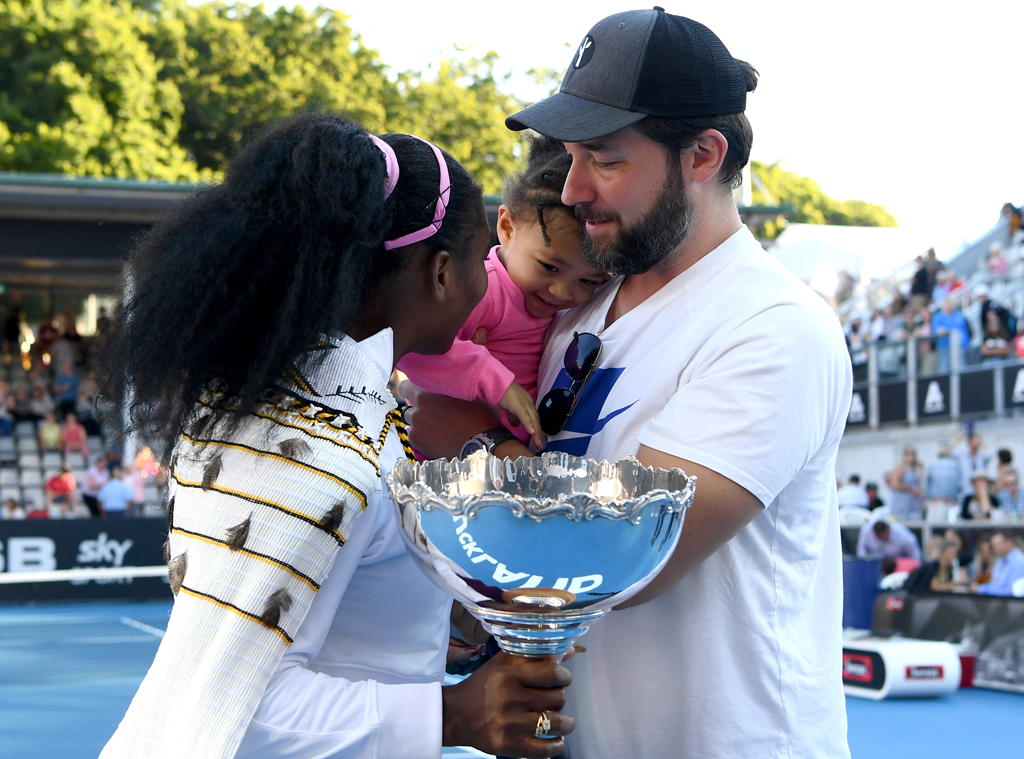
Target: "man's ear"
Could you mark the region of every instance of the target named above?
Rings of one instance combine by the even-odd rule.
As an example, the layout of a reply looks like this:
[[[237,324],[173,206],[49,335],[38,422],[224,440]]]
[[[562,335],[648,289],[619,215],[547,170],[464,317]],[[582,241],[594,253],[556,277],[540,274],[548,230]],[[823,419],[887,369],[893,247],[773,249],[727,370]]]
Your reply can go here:
[[[728,149],[728,141],[722,133],[713,129],[707,129],[698,136],[692,148],[681,156],[685,176],[688,167],[691,181],[695,184],[701,184],[707,182],[716,176],[721,169]]]
[[[515,221],[510,208],[506,205],[502,204],[498,209],[497,230],[497,235],[501,246],[507,247],[511,241],[515,231]]]
[[[450,254],[444,250],[439,250],[429,258],[430,294],[436,302],[444,302],[450,293],[453,282],[454,271],[453,260]]]

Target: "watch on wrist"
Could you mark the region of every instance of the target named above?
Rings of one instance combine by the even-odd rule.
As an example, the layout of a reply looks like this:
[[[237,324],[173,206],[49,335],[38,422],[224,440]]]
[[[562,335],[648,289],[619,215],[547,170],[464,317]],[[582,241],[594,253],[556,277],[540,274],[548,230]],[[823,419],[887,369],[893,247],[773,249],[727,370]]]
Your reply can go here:
[[[515,435],[503,427],[499,427],[482,432],[474,436],[462,446],[459,455],[460,458],[464,458],[476,452],[483,450],[492,455],[496,446],[509,440],[515,439]]]

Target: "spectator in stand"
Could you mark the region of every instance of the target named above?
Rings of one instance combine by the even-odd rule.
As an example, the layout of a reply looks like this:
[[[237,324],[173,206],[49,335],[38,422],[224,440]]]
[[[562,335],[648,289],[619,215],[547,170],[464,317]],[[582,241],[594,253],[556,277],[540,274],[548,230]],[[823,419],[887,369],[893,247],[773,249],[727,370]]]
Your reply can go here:
[[[1024,553],[1015,544],[1009,533],[999,530],[992,534],[991,543],[994,554],[998,557],[991,572],[991,580],[987,583],[977,585],[975,589],[977,593],[989,595],[1008,596],[1012,595],[1012,587],[1015,581],[1024,577]]]
[[[877,342],[882,339],[885,331],[886,318],[882,309],[875,308],[872,313],[869,326],[868,338],[870,342]]]
[[[4,381],[0,381],[0,435],[5,436],[11,436],[13,427],[13,418],[12,411],[14,404],[14,398],[11,392],[10,384]]]
[[[843,486],[838,489],[838,508],[850,507],[868,508],[869,500],[867,492],[860,484],[860,477],[856,474],[852,474],[849,478],[847,485]]]
[[[986,312],[983,330],[982,342],[980,348],[983,364],[999,362],[1009,357],[1011,350],[1010,335],[994,309]]]
[[[879,339],[888,342],[903,342],[905,335],[905,321],[902,314],[902,309],[897,310],[895,301],[893,303],[882,308],[882,313],[884,320],[883,334]]]
[[[904,448],[902,458],[888,476],[888,484],[892,492],[891,507],[891,515],[903,521],[922,518],[922,506],[924,469],[918,460],[914,446],[908,445]]]
[[[934,248],[930,248],[927,252],[926,257],[926,267],[928,272],[929,280],[930,294],[933,290],[938,280],[938,274],[945,269],[945,265],[938,261]]]
[[[1024,518],[1024,493],[1020,490],[1018,473],[1015,468],[1010,467],[1003,476],[1002,488],[996,491],[996,497],[999,509],[1005,516],[1016,519]]]
[[[99,307],[96,323],[96,334],[101,337],[105,335],[109,327],[109,318],[105,307]]]
[[[51,347],[51,353],[53,366],[58,367],[63,367],[67,362],[73,365],[75,356],[75,346],[63,331],[58,338],[53,343]]]
[[[856,551],[858,558],[864,559],[889,558],[909,558],[921,561],[920,543],[912,531],[900,522],[890,523],[879,520],[866,523],[860,530]]]
[[[76,405],[76,413],[80,422],[85,428],[88,435],[101,435],[101,427],[98,420],[97,400],[99,392],[94,370],[90,370],[84,376],[78,390]]]
[[[917,268],[911,280],[911,305],[915,313],[929,304],[934,283],[930,283],[930,276],[926,261],[923,256],[917,256],[916,261]]]
[[[975,550],[974,558],[970,565],[970,579],[974,585],[981,585],[990,582],[993,565],[993,554],[991,536],[987,535],[983,535],[978,541]]]
[[[73,412],[66,415],[65,422],[62,428],[61,439],[61,449],[65,456],[69,453],[78,450],[87,460],[90,454],[87,439],[87,433],[85,427],[81,425]]]
[[[13,499],[7,499],[4,503],[0,512],[0,519],[7,520],[26,520],[26,511]]]
[[[73,499],[77,484],[69,466],[64,464],[60,473],[52,477],[46,482],[44,490],[47,506],[52,515],[54,508],[59,506],[61,518],[70,518],[74,516],[74,506]]]
[[[962,476],[961,489],[963,495],[961,519],[973,519],[976,515],[986,519],[990,517],[992,508],[990,487],[995,478],[995,456],[983,446],[980,435],[972,432],[967,437],[966,443],[960,442],[954,452],[959,462]],[[957,440],[962,440],[966,433],[961,433]]]
[[[942,302],[942,307],[932,316],[931,329],[932,333],[937,336],[935,342],[938,359],[939,373],[946,374],[950,372],[951,362],[951,342],[950,333],[957,331],[960,336],[960,366],[965,365],[966,348],[970,341],[970,336],[965,318],[962,313],[957,307],[952,297],[947,297]]]
[[[37,418],[34,412],[32,404],[32,399],[28,387],[24,384],[19,384],[14,388],[12,407],[12,413],[15,422],[31,421],[36,422]]]
[[[1022,227],[1022,210],[1016,207],[1011,203],[1006,203],[1003,207],[1002,212],[1004,217],[1008,222],[1008,235],[1011,241]]]
[[[850,354],[855,382],[867,379],[868,359],[867,341],[866,332],[861,315],[855,314],[851,320],[846,339],[848,350]]]
[[[109,466],[109,480],[100,489],[97,496],[101,514],[109,518],[123,518],[132,516],[133,498],[132,488],[122,479],[121,467],[116,463]]]
[[[75,370],[72,361],[65,361],[61,366],[60,372],[55,376],[53,386],[56,399],[59,404],[60,413],[64,415],[74,412],[77,401],[78,388],[81,381],[80,377]]]
[[[872,511],[885,505],[885,503],[879,496],[879,488],[876,482],[869,482],[865,484],[865,490],[868,496],[868,509]]]
[[[36,421],[41,420],[50,414],[55,414],[56,410],[56,404],[44,385],[40,384],[35,384],[32,389],[32,395],[30,403],[31,411]]]
[[[950,508],[959,504],[963,477],[959,461],[951,455],[951,450],[949,444],[941,444],[938,450],[938,459],[927,467],[925,489],[925,502],[930,510],[933,505],[944,507],[940,521],[945,521],[948,517]]]
[[[943,541],[940,550],[940,555],[936,571],[930,582],[930,590],[934,592],[962,592],[967,590],[967,580],[966,575],[963,571],[958,560],[958,545],[951,541]]]
[[[918,374],[922,376],[929,376],[938,374],[938,355],[935,349],[934,340],[929,339],[933,335],[931,327],[931,312],[927,307],[920,309],[915,321],[913,336],[918,338]]]
[[[50,519],[50,514],[49,510],[44,502],[39,502],[31,501],[26,508],[26,515],[28,520],[45,519]]]
[[[942,537],[945,541],[954,543],[957,547],[958,556],[958,560],[961,566],[969,566],[973,559],[973,554],[971,550],[967,548],[963,537],[958,531],[951,527],[945,530]]]
[[[995,312],[999,319],[1005,327],[1007,333],[1011,335],[1016,333],[1016,319],[1007,308],[993,300],[989,297],[990,289],[988,285],[981,283],[975,287],[974,292],[975,299],[981,304],[980,315],[980,323],[983,329],[989,312]]]
[[[1010,473],[1017,473],[1013,464],[1013,455],[1011,450],[1004,448],[997,450],[996,454],[997,460],[997,469],[994,490],[998,492],[1006,487],[1006,476]]]
[[[986,270],[990,281],[995,282],[1000,282],[1005,280],[1008,272],[1008,261],[1004,255],[1002,245],[998,242],[993,242],[990,247],[988,255],[986,259]]]
[[[936,304],[940,304],[944,302],[950,294],[955,284],[955,275],[952,271],[944,270],[937,273],[936,282],[932,292],[932,302]]]
[[[60,334],[51,316],[43,321],[40,325],[36,337],[36,342],[35,346],[38,351],[43,365],[50,365],[52,362],[52,354],[51,352],[52,344],[56,341]]]
[[[40,448],[45,452],[56,452],[61,450],[62,442],[62,428],[56,421],[55,415],[51,412],[46,415],[43,423],[39,426],[38,433]]]
[[[110,479],[105,456],[96,456],[86,473],[86,477],[81,490],[84,502],[93,517],[98,517],[102,515],[98,500],[99,491]]]

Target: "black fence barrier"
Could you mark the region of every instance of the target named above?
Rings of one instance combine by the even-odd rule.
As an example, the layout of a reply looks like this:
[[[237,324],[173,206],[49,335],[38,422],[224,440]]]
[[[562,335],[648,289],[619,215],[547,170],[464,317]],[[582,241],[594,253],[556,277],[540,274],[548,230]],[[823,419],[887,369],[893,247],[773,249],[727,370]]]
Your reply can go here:
[[[908,595],[903,603],[876,603],[876,607],[899,609],[883,627],[891,625],[908,638],[964,643],[977,652],[974,681],[976,686],[1024,693],[1024,598],[936,593]],[[900,597],[902,592],[889,595]]]
[[[906,343],[877,343],[857,355],[862,359],[857,365],[847,424],[848,429],[865,428],[875,429],[888,424],[915,424],[925,421],[946,421],[969,417],[999,416],[1024,410],[1024,359],[985,360],[980,363],[966,363],[966,357],[976,353],[951,350],[945,372],[938,374],[930,361],[926,372],[919,372],[917,339]]]
[[[167,531],[165,521],[157,519],[83,519],[79,520],[44,520],[0,521],[0,571],[14,580],[19,573],[81,568],[152,566],[164,564],[163,547]],[[0,583],[0,601],[50,601],[57,600],[170,598],[167,578],[104,578],[65,582]]]

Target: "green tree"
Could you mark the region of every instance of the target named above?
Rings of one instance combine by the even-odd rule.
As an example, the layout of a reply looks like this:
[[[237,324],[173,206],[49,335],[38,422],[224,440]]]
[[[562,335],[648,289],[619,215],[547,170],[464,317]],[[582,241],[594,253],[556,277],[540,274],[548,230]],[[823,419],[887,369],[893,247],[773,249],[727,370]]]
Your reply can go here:
[[[753,180],[752,199],[755,205],[792,205],[794,209],[787,220],[798,223],[863,226],[896,227],[898,221],[883,207],[869,202],[858,200],[837,201],[826,194],[814,180],[782,168],[779,162],[768,164],[752,160],[750,166]],[[784,227],[785,219],[781,216],[766,223],[756,231],[759,237],[774,239]]]
[[[488,194],[500,193],[503,179],[519,167],[521,142],[519,135],[504,127],[504,118],[522,106],[512,97],[501,92],[494,73],[498,55],[492,51],[481,58],[456,59],[444,58],[440,63],[436,76],[428,78],[414,72],[404,72],[399,79],[400,98],[388,112],[387,123],[389,131],[406,131],[420,135],[442,146],[464,165]]]
[[[240,145],[264,124],[310,108],[346,112],[374,131],[384,129],[388,105],[398,102],[397,86],[388,79],[387,71],[376,52],[365,47],[344,14],[319,7],[309,12],[301,6],[277,9],[271,16],[265,13],[262,5],[215,2],[193,6],[182,0],[134,1],[152,22],[147,42],[164,63],[158,77],[178,88],[184,104],[180,142],[192,155],[200,168],[222,170]]]
[[[246,140],[264,125],[307,109],[337,111],[351,115],[372,131],[410,131],[438,143],[467,166],[488,193],[499,192],[503,178],[520,165],[520,138],[504,128],[503,118],[522,105],[500,89],[505,82],[495,75],[497,55],[445,57],[434,72],[392,72],[350,27],[347,15],[325,8],[280,8],[268,15],[262,5],[219,1],[194,4],[177,0],[0,0],[0,169],[192,181],[216,177]]]
[[[200,173],[177,140],[183,104],[177,87],[158,78],[161,63],[142,39],[150,24],[127,2],[104,0],[1,0],[0,11],[0,170],[57,172],[83,175],[196,180]]]

